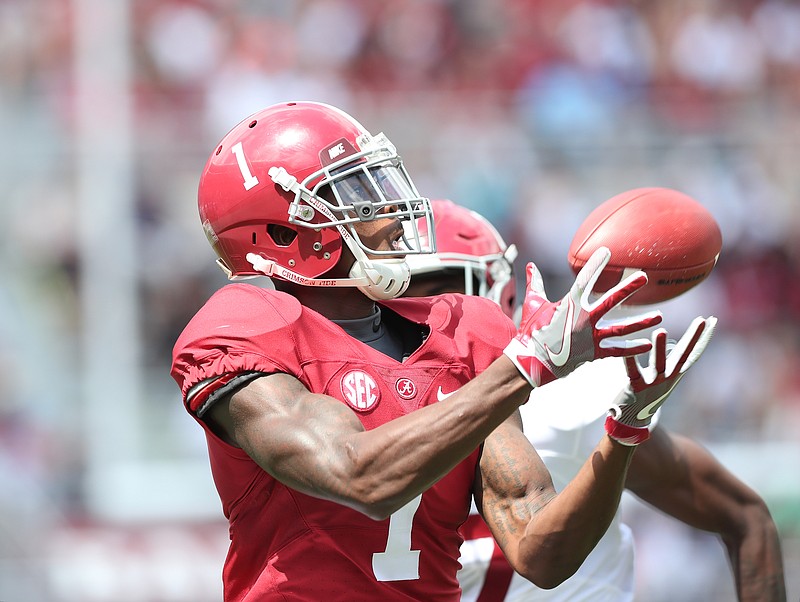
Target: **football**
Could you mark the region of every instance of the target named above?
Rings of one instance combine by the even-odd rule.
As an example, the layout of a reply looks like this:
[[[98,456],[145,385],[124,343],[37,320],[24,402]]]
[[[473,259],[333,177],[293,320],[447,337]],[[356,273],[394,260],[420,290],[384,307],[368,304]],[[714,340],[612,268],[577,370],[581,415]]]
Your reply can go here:
[[[611,258],[594,288],[597,293],[607,291],[631,273],[640,269],[648,274],[648,283],[625,302],[630,305],[648,305],[673,299],[704,281],[714,268],[722,247],[722,235],[717,221],[701,203],[684,193],[668,188],[651,187],[630,190],[612,197],[595,208],[580,225],[569,247],[568,263],[576,275],[597,248],[605,246],[611,250]]]

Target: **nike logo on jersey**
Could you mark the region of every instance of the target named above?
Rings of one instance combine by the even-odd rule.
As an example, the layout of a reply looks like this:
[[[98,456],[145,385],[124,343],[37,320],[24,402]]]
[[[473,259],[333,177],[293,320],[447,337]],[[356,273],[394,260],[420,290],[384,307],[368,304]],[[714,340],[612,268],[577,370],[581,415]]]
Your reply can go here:
[[[440,385],[437,391],[437,401],[442,401],[446,399],[454,393],[456,391],[447,392],[449,393],[444,393],[442,388]]]
[[[561,339],[561,348],[558,352],[554,353],[546,343],[544,346],[550,359],[555,366],[560,367],[564,365],[569,358],[571,350],[571,334],[570,329],[572,324],[574,311],[574,304],[571,298],[567,298],[567,311],[556,318],[554,322],[551,322],[551,328],[556,332],[559,328],[562,330]]]

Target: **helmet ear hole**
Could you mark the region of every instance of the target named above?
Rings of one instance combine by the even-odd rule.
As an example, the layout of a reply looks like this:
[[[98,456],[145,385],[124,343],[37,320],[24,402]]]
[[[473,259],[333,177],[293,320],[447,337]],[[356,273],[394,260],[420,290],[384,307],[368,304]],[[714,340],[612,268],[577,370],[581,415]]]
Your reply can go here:
[[[297,238],[298,234],[295,230],[287,226],[276,224],[269,224],[267,227],[267,233],[276,245],[282,247],[287,247]]]

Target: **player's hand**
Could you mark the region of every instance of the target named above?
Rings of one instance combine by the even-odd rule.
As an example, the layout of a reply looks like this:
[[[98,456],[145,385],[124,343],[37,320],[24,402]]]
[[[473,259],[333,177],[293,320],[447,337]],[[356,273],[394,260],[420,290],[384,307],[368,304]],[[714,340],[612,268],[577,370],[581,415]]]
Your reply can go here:
[[[567,295],[557,303],[548,301],[540,273],[533,263],[527,264],[527,286],[518,333],[504,351],[532,386],[536,387],[566,375],[583,363],[608,356],[630,356],[649,351],[652,346],[648,338],[611,340],[615,337],[625,337],[660,323],[662,319],[660,312],[652,311],[616,321],[602,320],[606,314],[647,283],[647,275],[641,271],[632,274],[593,302],[591,298],[592,290],[612,254],[606,247],[600,247],[581,270]]]
[[[668,341],[666,329],[660,328],[653,333],[648,365],[644,367],[640,366],[635,357],[626,357],[626,368],[630,382],[620,393],[609,411],[609,415],[606,420],[606,431],[612,438],[626,445],[636,445],[646,440],[649,436],[649,426],[653,416],[686,372],[702,354],[711,338],[718,319],[712,316],[707,318],[697,317],[678,342]]]

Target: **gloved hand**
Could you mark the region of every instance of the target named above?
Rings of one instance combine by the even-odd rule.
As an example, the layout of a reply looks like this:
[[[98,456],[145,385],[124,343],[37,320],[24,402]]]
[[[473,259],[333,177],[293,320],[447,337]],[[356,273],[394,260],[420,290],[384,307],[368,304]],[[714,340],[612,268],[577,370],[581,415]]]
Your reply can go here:
[[[711,338],[718,319],[712,316],[707,318],[697,317],[678,342],[668,342],[666,329],[660,328],[653,333],[648,365],[641,367],[634,357],[625,358],[626,368],[630,382],[620,393],[609,411],[605,426],[609,436],[625,445],[637,445],[649,438],[649,426],[653,416],[686,372],[700,356]]]
[[[517,334],[503,351],[532,386],[536,387],[566,375],[583,363],[608,356],[630,356],[651,350],[651,342],[646,338],[611,341],[609,337],[623,337],[658,324],[663,319],[659,311],[652,311],[620,320],[600,322],[608,312],[647,283],[647,275],[641,271],[632,274],[593,302],[590,297],[594,286],[611,256],[611,252],[604,246],[595,251],[581,270],[567,295],[557,303],[548,301],[540,273],[533,263],[527,264],[527,289],[522,311],[521,324]]]

